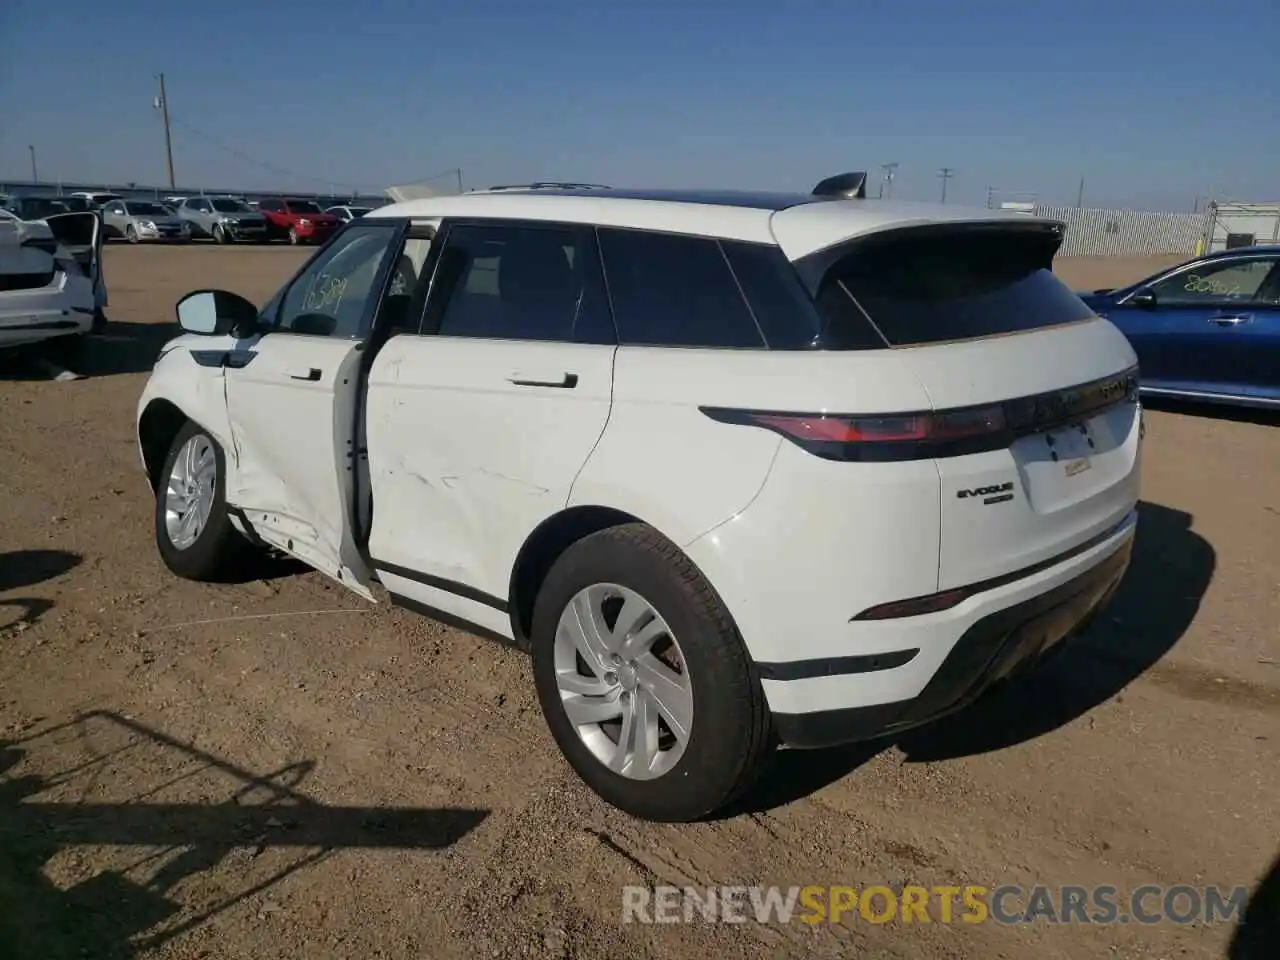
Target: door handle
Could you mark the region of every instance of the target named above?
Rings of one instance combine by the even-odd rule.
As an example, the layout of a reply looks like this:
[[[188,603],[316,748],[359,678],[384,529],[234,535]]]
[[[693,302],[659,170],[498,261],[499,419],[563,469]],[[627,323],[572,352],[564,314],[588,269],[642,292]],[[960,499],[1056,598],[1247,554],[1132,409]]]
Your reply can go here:
[[[1251,321],[1253,315],[1233,315],[1229,316],[1217,316],[1210,318],[1210,322],[1220,326],[1233,326]]]
[[[558,378],[553,376],[539,376],[524,374],[518,371],[507,377],[508,381],[514,385],[572,389],[578,384],[578,375],[571,373],[560,374]]]
[[[291,373],[289,378],[294,380],[315,382],[319,380],[322,374],[322,370],[312,367],[305,373]]]

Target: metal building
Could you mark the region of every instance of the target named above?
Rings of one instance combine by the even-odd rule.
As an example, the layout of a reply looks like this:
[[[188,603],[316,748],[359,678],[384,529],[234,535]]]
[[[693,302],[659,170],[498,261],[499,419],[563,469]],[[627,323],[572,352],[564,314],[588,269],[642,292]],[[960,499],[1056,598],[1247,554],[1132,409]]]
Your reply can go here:
[[[1215,201],[1208,204],[1209,221],[1205,236],[1205,248],[1209,252],[1259,244],[1280,243],[1280,202],[1241,202]]]

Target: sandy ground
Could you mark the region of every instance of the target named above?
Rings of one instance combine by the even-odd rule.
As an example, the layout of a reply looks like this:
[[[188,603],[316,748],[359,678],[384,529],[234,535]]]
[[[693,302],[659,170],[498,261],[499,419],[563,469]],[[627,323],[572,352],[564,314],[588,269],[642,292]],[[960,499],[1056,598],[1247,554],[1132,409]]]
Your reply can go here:
[[[279,565],[235,586],[198,586],[167,574],[153,549],[151,499],[140,470],[133,431],[134,406],[178,295],[192,288],[226,286],[262,300],[297,266],[297,250],[110,247],[106,256],[114,323],[78,382],[56,383],[18,363],[0,367],[0,957],[218,958],[623,957],[1143,958],[1280,956],[1280,434],[1274,419],[1183,408],[1150,412],[1137,555],[1121,593],[1100,624],[1051,668],[937,728],[857,750],[780,754],[772,777],[733,816],[689,827],[636,823],[599,802],[572,776],[543,727],[522,655],[382,605],[370,605],[314,574]],[[622,924],[622,886],[633,885],[1113,885],[1124,895],[1144,884],[1247,887],[1251,924],[1064,925],[867,922],[855,912],[838,924]],[[1149,262],[1073,261],[1060,270],[1076,288],[1111,286],[1151,270]]]

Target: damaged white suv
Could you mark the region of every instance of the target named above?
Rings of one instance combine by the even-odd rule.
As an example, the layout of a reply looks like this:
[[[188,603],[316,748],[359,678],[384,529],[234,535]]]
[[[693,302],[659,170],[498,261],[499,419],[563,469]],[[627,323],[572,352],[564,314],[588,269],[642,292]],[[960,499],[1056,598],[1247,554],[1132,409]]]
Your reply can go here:
[[[696,819],[724,806],[749,785],[773,746],[815,747],[888,734],[945,715],[1058,646],[1108,600],[1126,570],[1135,529],[1140,440],[1135,357],[1124,337],[1060,283],[1050,271],[1063,226],[1021,214],[866,199],[861,175],[842,175],[805,194],[646,192],[547,184],[393,203],[347,225],[262,309],[227,291],[197,291],[177,304],[185,335],[167,344],[137,409],[140,451],[156,497],[156,543],[170,570],[198,580],[232,575],[244,548],[269,546],[294,555],[367,598],[378,581],[396,604],[531,651],[538,697],[554,739],[579,775],[606,800],[644,819]]]
[[[101,268],[101,222],[95,213],[58,213],[41,220],[25,221],[0,209],[0,348],[54,340],[64,343],[77,342],[84,333],[101,330],[107,321],[101,309],[106,305],[106,290]]]

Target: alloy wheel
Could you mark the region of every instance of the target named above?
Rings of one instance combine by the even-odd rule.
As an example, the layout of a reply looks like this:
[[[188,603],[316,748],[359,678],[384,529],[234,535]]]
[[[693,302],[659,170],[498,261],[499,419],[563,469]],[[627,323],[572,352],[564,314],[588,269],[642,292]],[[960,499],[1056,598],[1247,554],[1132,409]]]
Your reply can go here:
[[[595,757],[610,770],[629,779],[648,780],[667,774],[679,761],[687,748],[693,720],[693,694],[685,659],[674,633],[652,604],[635,591],[617,584],[595,584],[576,593],[560,615],[554,642],[554,660],[557,686],[563,707],[578,736]]]
[[[184,550],[194,544],[206,526],[214,503],[217,469],[216,454],[212,441],[202,433],[188,439],[178,451],[167,481],[165,493],[165,532],[175,549]]]

